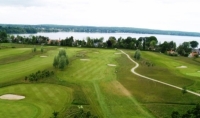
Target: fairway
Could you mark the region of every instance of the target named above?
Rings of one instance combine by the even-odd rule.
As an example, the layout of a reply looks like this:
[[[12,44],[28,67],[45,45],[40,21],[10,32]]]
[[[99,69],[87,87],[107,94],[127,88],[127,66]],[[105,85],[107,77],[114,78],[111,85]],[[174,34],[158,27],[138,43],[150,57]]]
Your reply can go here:
[[[39,118],[50,117],[54,110],[55,111],[61,111],[65,104],[66,105],[65,107],[70,104],[72,100],[71,95],[72,97],[72,90],[69,88],[61,86],[49,84],[24,84],[20,85],[14,85],[9,87],[5,87],[0,89],[0,95],[9,94],[7,93],[21,95],[25,96],[25,99],[17,101],[7,100],[1,100],[0,98],[0,106],[1,104],[0,111],[0,115],[5,117],[6,118],[13,118],[11,117],[20,118],[28,118],[35,117]]]
[[[91,60],[89,61],[82,61],[78,59],[74,61],[73,62],[67,69],[68,73],[63,72],[59,72],[58,77],[64,79],[62,80],[70,81],[76,83],[80,83],[83,87],[84,91],[87,92],[87,96],[91,99],[92,97],[92,101],[94,109],[101,109],[103,113],[103,117],[111,118],[120,117],[124,118],[129,117],[149,117],[149,118],[153,117],[143,106],[139,105],[138,101],[133,97],[135,96],[129,95],[127,97],[126,93],[121,93],[120,95],[114,94],[115,95],[111,94],[116,91],[117,93],[118,89],[118,83],[116,73],[116,68],[119,66],[116,60],[116,58],[120,58],[121,55],[116,55],[115,53],[119,51],[111,50],[103,50],[105,49],[99,50],[96,49],[92,50],[87,50],[81,51],[87,54],[87,59]],[[126,88],[123,88],[123,91],[128,91]],[[111,64],[116,66],[108,66],[108,64]],[[113,88],[111,90],[108,86],[109,86]],[[131,110],[129,109],[135,109],[133,110],[129,111]]]
[[[0,99],[0,105],[5,107],[0,107],[0,115],[7,118],[13,118],[11,117],[22,118],[32,117],[39,118],[47,118],[51,117],[53,112],[55,111],[59,112],[59,118],[68,117],[72,118],[80,114],[82,109],[83,114],[89,112],[94,117],[96,116],[104,118],[153,118],[157,117],[162,118],[168,118],[174,110],[181,111],[180,113],[182,113],[193,107],[195,104],[200,102],[199,97],[188,93],[183,95],[181,91],[159,83],[149,80],[143,78],[131,73],[131,69],[136,66],[136,65],[127,58],[128,57],[118,50],[110,49],[82,48],[67,47],[46,47],[50,49],[43,53],[38,51],[35,53],[30,51],[31,47],[22,48],[19,44],[19,48],[11,49],[13,48],[4,49],[0,50],[3,52],[0,58],[5,59],[14,56],[13,59],[28,54],[26,53],[34,54],[33,56],[24,60],[15,61],[1,65],[0,72],[4,74],[0,74],[0,96],[6,94],[12,94],[24,96],[26,97],[23,99],[14,101],[10,100],[4,100]],[[199,76],[199,64],[198,60],[194,60],[182,57],[170,57],[159,53],[151,52],[142,52],[142,60],[137,61],[140,65],[135,71],[140,74],[164,82],[175,85],[181,88],[185,86],[192,91],[198,92],[200,83]],[[66,50],[70,63],[64,70],[60,70],[53,67],[53,62],[54,58],[61,49]],[[54,72],[54,75],[34,82],[27,82],[24,78],[32,73],[43,70],[49,70]],[[133,58],[134,50],[122,50],[130,55]],[[154,66],[148,67],[144,62],[154,63]],[[186,68],[176,68],[184,66]]]
[[[22,55],[20,54],[31,52],[30,48],[19,48],[17,49],[11,48],[8,49],[0,50],[0,55],[1,53],[0,58],[0,59],[3,58],[5,58],[11,56],[12,57],[13,56]]]

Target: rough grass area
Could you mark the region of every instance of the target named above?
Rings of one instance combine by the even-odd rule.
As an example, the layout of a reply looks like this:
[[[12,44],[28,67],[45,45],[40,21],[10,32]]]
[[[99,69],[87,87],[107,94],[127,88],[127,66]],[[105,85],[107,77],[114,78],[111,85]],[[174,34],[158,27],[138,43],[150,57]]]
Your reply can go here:
[[[25,99],[17,101],[1,100],[0,101],[0,106],[1,104],[0,111],[0,115],[5,118],[13,118],[11,117],[18,118],[29,118],[33,117],[42,118],[46,118],[50,117],[52,112],[57,111],[62,111],[64,107],[68,107],[71,103],[72,99],[72,89],[63,86],[48,84],[18,84],[20,85],[15,85],[7,87],[1,88],[0,91],[0,95],[6,94],[9,93],[22,95],[26,97]]]
[[[200,73],[198,73],[200,64],[193,59],[185,57],[173,57],[167,56],[163,54],[151,52],[142,52],[142,58],[139,62],[139,63],[141,66],[136,70],[137,72],[164,82],[165,82],[181,87],[187,87],[187,88],[197,92],[199,89],[200,91],[200,86],[198,87],[194,84],[199,84],[200,82],[200,78],[199,80]],[[147,66],[145,63],[147,60],[154,64],[154,66]],[[176,68],[185,65],[187,68]]]
[[[118,58],[119,66],[117,69],[117,76],[119,81],[124,87],[128,89],[131,94],[139,101],[141,105],[145,106],[148,110],[154,114],[155,116],[163,118],[167,117],[168,118],[174,110],[179,111],[182,113],[195,106],[194,104],[196,104],[200,102],[199,97],[187,93],[182,95],[182,91],[173,88],[157,83],[139,77],[131,73],[130,70],[134,65],[133,64],[125,55],[122,55],[122,57]],[[158,65],[155,65],[155,67],[140,67],[136,70],[139,72],[138,69],[142,73],[146,75],[153,75],[150,71],[155,73],[156,74],[155,79],[159,79],[160,76],[163,81],[166,79],[161,77],[166,76],[166,78],[172,78],[172,75],[167,72],[170,72],[170,68],[164,68],[169,71],[165,71],[166,73],[167,74],[159,73],[159,70],[154,70]],[[125,51],[127,52],[131,55],[133,55],[132,51]],[[149,61],[156,63],[154,62],[156,61],[148,59],[150,60]],[[182,82],[184,79],[189,80],[186,78],[182,78]],[[143,71],[139,69],[143,68]],[[154,72],[158,71],[158,73]],[[126,72],[126,76],[124,76],[125,74]],[[147,65],[142,65],[145,66]]]

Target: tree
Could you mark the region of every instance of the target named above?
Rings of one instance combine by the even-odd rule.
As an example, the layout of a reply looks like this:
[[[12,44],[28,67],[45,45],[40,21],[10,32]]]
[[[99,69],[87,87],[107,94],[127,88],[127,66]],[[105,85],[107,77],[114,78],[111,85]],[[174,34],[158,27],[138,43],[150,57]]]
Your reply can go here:
[[[145,40],[145,44],[149,49],[151,45],[149,44],[153,41],[156,41],[153,43],[157,44],[158,42],[157,38],[155,36],[151,36],[149,37],[145,37],[146,41]]]
[[[41,47],[41,51],[43,54],[44,50],[43,47]]]
[[[86,46],[87,44],[87,47],[91,47],[92,46],[92,42],[90,37],[88,37],[86,38],[87,42]]]
[[[197,47],[198,47],[199,43],[196,41],[192,41],[191,40],[190,45],[193,49]]]
[[[107,43],[107,45],[109,48],[112,47],[112,43],[111,40],[109,40],[105,43]]]
[[[107,42],[108,47],[114,47],[116,43],[116,38],[114,36],[110,36]]]
[[[171,42],[170,40],[169,45],[170,50],[176,50],[176,43],[172,41]]]
[[[65,50],[60,50],[57,56],[54,57],[53,64],[53,65],[56,69],[57,67],[62,70],[66,67],[65,66],[69,64],[69,62],[67,54]]]
[[[137,49],[134,55],[134,58],[138,60],[141,58],[140,51],[138,50]]]
[[[59,66],[58,64],[59,69],[63,70],[65,68],[66,62],[66,58],[63,54],[59,59]]]
[[[180,45],[179,46],[177,49],[177,51],[180,55],[185,56],[187,57],[192,50],[190,47],[190,43],[188,42],[184,42]]]
[[[59,59],[56,55],[54,58],[53,65],[56,69],[57,68],[59,63]]]
[[[74,41],[73,36],[70,37],[65,39],[65,42],[66,46],[72,46],[72,44]]]
[[[8,42],[7,37],[7,33],[4,31],[0,31],[0,44],[2,42],[3,43],[7,43]]]
[[[157,43],[155,40],[152,40],[150,43],[150,49],[153,50],[154,50]]]
[[[37,52],[35,51],[37,50],[35,46],[33,48],[33,52]]]

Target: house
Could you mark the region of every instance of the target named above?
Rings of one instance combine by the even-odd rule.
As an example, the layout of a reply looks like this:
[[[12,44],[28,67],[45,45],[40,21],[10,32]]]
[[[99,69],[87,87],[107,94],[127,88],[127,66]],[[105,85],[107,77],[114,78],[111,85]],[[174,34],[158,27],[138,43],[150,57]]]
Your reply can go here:
[[[166,54],[170,56],[178,56],[178,53],[173,50],[169,50],[171,51],[167,51]]]
[[[52,45],[60,45],[60,38],[59,40],[55,39],[52,39],[48,41],[47,44]]]
[[[192,51],[189,55],[189,57],[193,57],[199,55],[200,55],[200,49],[192,49]]]
[[[167,51],[167,54],[172,54],[177,53],[173,50],[169,50],[171,51]]]
[[[192,49],[192,52],[197,53],[199,56],[200,54],[200,48],[198,49]]]

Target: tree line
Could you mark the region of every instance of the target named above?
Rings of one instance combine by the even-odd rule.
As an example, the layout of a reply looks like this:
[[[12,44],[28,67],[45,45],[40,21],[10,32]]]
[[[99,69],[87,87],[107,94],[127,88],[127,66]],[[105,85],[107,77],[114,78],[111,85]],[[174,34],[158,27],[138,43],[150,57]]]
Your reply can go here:
[[[25,37],[17,35],[18,36],[9,35],[5,32],[0,31],[0,43],[12,42],[13,43],[31,44],[36,45],[52,45],[52,46],[56,45],[74,47],[82,47],[101,48],[115,48],[128,49],[137,50],[137,49],[145,51],[153,51],[157,52],[166,53],[170,51],[169,55],[172,56],[177,56],[177,54],[179,54],[183,56],[187,56],[191,53],[192,49],[196,48],[199,45],[197,41],[192,41],[184,42],[180,45],[178,47],[174,41],[170,41],[168,42],[166,41],[162,43],[158,43],[158,39],[154,36],[146,37],[139,37],[138,39],[128,36],[130,37],[125,38],[119,37],[118,40],[115,36],[110,36],[105,42],[103,37],[98,38],[94,38],[88,37],[84,40],[74,39],[74,37],[73,36],[69,37],[64,38],[66,39],[56,40],[51,40],[47,37],[41,36],[33,36]],[[173,53],[170,52],[174,51],[173,52]]]
[[[44,36],[37,36],[31,35],[28,37],[21,36],[17,35],[17,36],[7,34],[5,31],[0,31],[0,43],[10,43],[8,42],[16,43],[29,44],[33,44],[35,45],[40,44],[38,45],[43,44],[47,44],[49,40],[49,38]]]
[[[10,26],[0,26],[0,31],[5,31],[5,32],[10,34],[13,33],[19,34],[20,33],[37,33],[37,30],[34,28],[30,26],[31,27],[24,27]]]
[[[58,32],[62,31],[69,32],[90,32],[107,33],[132,33],[149,34],[155,34],[172,35],[190,36],[200,36],[200,33],[194,32],[173,31],[162,30],[148,29],[140,28],[122,27],[104,27],[86,26],[82,26],[64,25],[24,25],[6,24],[0,24],[0,31],[5,31],[8,33],[29,33],[46,32]]]

